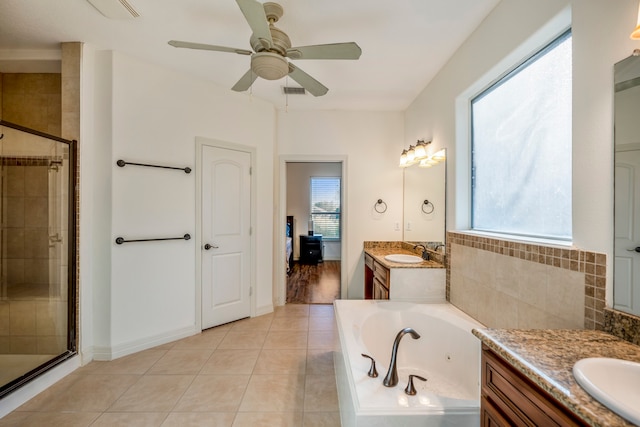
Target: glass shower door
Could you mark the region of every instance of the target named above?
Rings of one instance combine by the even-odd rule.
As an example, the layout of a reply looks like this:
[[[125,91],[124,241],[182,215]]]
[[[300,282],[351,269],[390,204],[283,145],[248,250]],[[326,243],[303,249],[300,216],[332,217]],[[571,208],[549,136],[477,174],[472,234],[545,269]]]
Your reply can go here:
[[[44,371],[75,353],[75,273],[73,264],[75,223],[73,189],[69,184],[73,180],[74,142],[0,121],[0,180],[0,238],[0,398]]]

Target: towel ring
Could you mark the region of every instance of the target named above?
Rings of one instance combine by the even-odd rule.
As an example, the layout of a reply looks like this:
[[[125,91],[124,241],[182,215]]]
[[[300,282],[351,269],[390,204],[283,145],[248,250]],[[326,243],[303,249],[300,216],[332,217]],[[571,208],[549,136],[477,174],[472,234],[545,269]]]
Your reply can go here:
[[[387,208],[387,204],[381,199],[378,199],[376,204],[374,206],[374,210],[378,213],[382,213],[386,212]]]
[[[425,199],[421,207],[422,212],[426,214],[430,214],[434,211],[435,207],[434,207],[433,203],[428,200]],[[430,205],[430,209],[431,210],[425,210],[425,206],[427,209],[429,208]]]

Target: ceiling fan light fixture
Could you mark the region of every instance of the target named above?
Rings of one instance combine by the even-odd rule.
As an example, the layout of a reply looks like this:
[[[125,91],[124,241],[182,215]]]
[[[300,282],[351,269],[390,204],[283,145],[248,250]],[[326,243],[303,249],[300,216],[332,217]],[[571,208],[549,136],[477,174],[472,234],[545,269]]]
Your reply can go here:
[[[283,57],[275,53],[267,52],[258,52],[253,55],[251,59],[251,69],[260,77],[267,80],[277,80],[287,75],[289,71],[288,61]]]
[[[630,34],[630,38],[633,40],[640,40],[640,6],[639,4],[638,13],[637,25],[636,27],[632,33]]]

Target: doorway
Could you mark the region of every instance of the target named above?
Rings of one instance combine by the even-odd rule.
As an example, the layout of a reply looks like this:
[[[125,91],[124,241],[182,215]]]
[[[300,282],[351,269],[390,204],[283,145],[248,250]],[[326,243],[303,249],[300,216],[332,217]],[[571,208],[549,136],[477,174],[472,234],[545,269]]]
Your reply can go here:
[[[200,253],[198,257],[198,274],[200,285],[197,294],[199,298],[199,317],[202,330],[251,316],[253,312],[252,296],[254,264],[252,222],[252,172],[253,152],[243,147],[212,141],[198,139],[199,170],[198,175],[198,225],[197,240]]]
[[[75,142],[6,122],[0,121],[0,231],[0,398],[16,389],[50,368],[74,355],[76,350],[75,209]]]
[[[334,299],[346,298],[347,290],[346,283],[345,261],[347,228],[344,220],[347,211],[346,200],[346,157],[342,156],[319,157],[313,156],[282,156],[280,160],[280,215],[282,226],[282,235],[289,236],[286,224],[288,218],[293,218],[293,230],[289,233],[293,243],[292,265],[287,273],[287,262],[288,258],[286,237],[282,240],[283,250],[277,251],[283,255],[277,262],[284,267],[276,270],[276,277],[281,278],[275,291],[277,304],[282,305],[286,303],[332,303]],[[335,235],[335,226],[329,218],[326,222],[321,213],[334,212],[334,205],[329,209],[324,209],[323,201],[312,200],[312,180],[321,181],[326,178],[330,183],[334,177],[339,181],[339,234]],[[321,245],[319,254],[315,245]],[[314,206],[323,206],[323,209],[315,209]],[[306,237],[313,231],[313,238]],[[303,248],[309,249],[309,254]]]

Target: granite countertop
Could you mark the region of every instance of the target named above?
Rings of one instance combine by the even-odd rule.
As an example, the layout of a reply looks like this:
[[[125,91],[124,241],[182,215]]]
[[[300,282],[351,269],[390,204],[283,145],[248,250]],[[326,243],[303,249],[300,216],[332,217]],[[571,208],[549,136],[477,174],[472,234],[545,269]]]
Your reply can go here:
[[[587,394],[575,380],[572,373],[572,366],[580,359],[591,357],[608,357],[640,362],[640,347],[617,338],[604,332],[591,330],[524,330],[502,329],[474,329],[473,333],[485,344],[544,390],[548,392],[591,426],[624,427],[633,425],[609,410]]]
[[[384,248],[365,248],[364,251],[371,256],[378,262],[387,268],[444,268],[444,265],[434,260],[423,261],[420,263],[401,263],[388,261],[384,258],[386,255],[397,254],[402,254],[420,256],[420,253],[418,252],[403,248]]]

